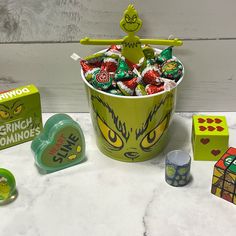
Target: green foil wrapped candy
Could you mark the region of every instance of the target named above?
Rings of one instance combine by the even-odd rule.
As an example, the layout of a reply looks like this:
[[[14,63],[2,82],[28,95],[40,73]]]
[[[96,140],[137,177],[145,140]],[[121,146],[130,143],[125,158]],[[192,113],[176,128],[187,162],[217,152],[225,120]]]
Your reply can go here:
[[[96,71],[93,75],[91,83],[95,88],[102,90],[107,90],[110,86],[111,88],[112,82],[112,77],[113,77],[111,73],[110,73],[105,70],[98,70],[100,71]]]
[[[152,47],[148,46],[146,46],[143,48],[143,52],[146,59],[154,59],[155,55],[155,51]]]
[[[107,92],[114,95],[123,96],[123,93],[118,89],[112,88],[114,89],[107,90]]]
[[[142,84],[138,84],[136,88],[135,89],[135,94],[138,96],[142,96],[147,95],[147,93],[145,89],[145,86]]]
[[[162,76],[166,78],[171,79],[176,81],[182,76],[183,72],[182,73],[183,69],[183,68],[182,64],[178,61],[174,59],[173,59],[166,61],[162,67]]]
[[[172,59],[172,47],[169,47],[163,50],[162,51],[157,57],[156,60],[157,63],[161,64],[170,59]]]
[[[120,59],[119,57],[117,69],[115,75],[115,80],[124,80],[129,79],[133,77],[133,73],[130,69],[128,65],[125,61],[125,59],[121,57]]]

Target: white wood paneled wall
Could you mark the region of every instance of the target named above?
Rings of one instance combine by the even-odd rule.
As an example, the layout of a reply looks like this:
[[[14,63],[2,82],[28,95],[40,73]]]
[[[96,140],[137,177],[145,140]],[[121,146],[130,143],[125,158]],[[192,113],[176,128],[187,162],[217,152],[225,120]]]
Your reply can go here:
[[[173,0],[165,1],[149,0],[145,1],[103,0],[0,0],[0,82],[1,90],[26,84],[33,83],[40,89],[42,100],[43,111],[58,112],[83,112],[88,110],[85,92],[80,76],[80,68],[78,64],[70,59],[70,55],[75,52],[82,56],[90,54],[102,48],[94,46],[83,46],[77,43],[79,39],[88,36],[94,38],[119,38],[124,36],[119,24],[123,11],[131,1],[135,5],[143,22],[143,27],[138,36],[149,38],[167,38],[171,35],[183,39],[184,47],[174,49],[174,53],[184,63],[186,72],[185,77],[178,90],[177,111],[236,111],[235,100],[236,79],[235,75],[236,63],[235,57],[236,51],[236,16],[235,12],[236,4],[234,0],[221,1],[217,0],[181,0],[177,1]]]

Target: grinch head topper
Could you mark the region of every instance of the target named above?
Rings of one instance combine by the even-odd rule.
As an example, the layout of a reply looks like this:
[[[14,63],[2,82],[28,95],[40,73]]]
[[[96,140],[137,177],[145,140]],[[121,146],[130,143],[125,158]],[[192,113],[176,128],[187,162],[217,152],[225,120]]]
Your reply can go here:
[[[181,40],[176,39],[172,40],[160,39],[140,39],[135,33],[139,31],[142,25],[142,21],[139,17],[137,12],[133,5],[129,5],[125,11],[122,19],[120,22],[120,26],[123,31],[127,33],[127,34],[128,35],[121,39],[112,39],[114,40],[106,39],[91,39],[87,37],[83,39],[79,40],[81,44],[92,45],[112,45],[110,44],[122,45],[122,56],[123,56],[130,61],[134,63],[138,63],[143,57],[144,59],[143,49],[142,51],[141,45],[145,44],[162,45],[176,46],[180,46],[183,44]]]
[[[142,21],[138,16],[138,14],[136,10],[133,5],[129,5],[127,9],[124,11],[124,15],[121,21],[120,22],[120,26],[123,31],[129,34],[131,32],[138,32],[140,29],[142,25]]]

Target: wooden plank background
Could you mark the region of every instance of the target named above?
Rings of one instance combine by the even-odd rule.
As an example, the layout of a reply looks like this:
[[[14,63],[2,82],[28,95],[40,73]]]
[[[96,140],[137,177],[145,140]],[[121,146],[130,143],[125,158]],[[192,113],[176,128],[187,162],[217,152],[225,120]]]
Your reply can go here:
[[[120,38],[125,36],[119,26],[119,22],[122,17],[122,13],[129,3],[134,3],[143,21],[143,27],[138,36],[149,38],[163,37],[167,38],[171,35],[184,40],[184,47],[174,49],[175,55],[181,59],[185,66],[186,73],[183,81],[178,90],[177,111],[236,111],[235,101],[236,97],[235,88],[236,83],[235,74],[236,62],[235,58],[236,50],[236,30],[235,26],[236,18],[235,10],[236,4],[235,0],[200,0],[196,1],[182,0],[157,1],[153,0],[142,1],[106,0],[0,0],[0,82],[1,90],[26,84],[33,83],[37,85],[41,92],[43,111],[48,112],[87,112],[88,108],[84,89],[80,76],[80,68],[78,64],[70,59],[70,55],[75,52],[82,56],[88,55],[102,48],[91,46],[83,46],[78,43],[79,39],[88,36],[94,38]]]

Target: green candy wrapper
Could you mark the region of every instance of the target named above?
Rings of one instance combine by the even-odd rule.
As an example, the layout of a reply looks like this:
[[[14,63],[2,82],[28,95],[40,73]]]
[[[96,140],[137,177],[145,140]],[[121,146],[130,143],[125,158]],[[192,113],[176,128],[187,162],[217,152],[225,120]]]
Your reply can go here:
[[[142,64],[140,68],[141,73],[144,69],[145,71],[145,68],[152,66],[153,66],[158,69],[158,65],[156,64],[154,63],[156,63],[154,59],[146,59]]]
[[[133,74],[128,65],[125,61],[124,58],[119,58],[118,63],[118,64],[115,76],[115,80],[124,80],[129,79],[133,77]]]
[[[174,59],[173,59],[166,61],[162,67],[162,76],[166,78],[174,80],[178,80],[182,75],[183,68],[182,64],[178,61]]]
[[[155,51],[152,47],[148,46],[146,46],[143,48],[143,52],[146,59],[154,59],[155,57]]]
[[[157,63],[161,64],[170,59],[172,59],[172,47],[169,47],[165,49],[157,56],[156,61]]]
[[[142,84],[138,84],[136,88],[135,89],[135,94],[138,96],[142,96],[147,95],[147,93],[145,89],[145,86]]]
[[[114,95],[123,96],[122,92],[118,89],[114,89],[116,88],[108,90],[107,91],[107,92]]]
[[[94,73],[93,74],[92,80],[91,84],[96,88],[102,90],[107,90],[112,84],[112,78],[111,73],[108,72],[104,70],[99,70]]]

